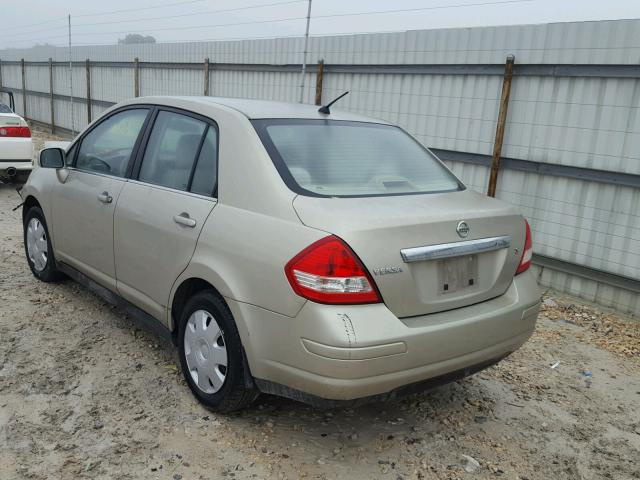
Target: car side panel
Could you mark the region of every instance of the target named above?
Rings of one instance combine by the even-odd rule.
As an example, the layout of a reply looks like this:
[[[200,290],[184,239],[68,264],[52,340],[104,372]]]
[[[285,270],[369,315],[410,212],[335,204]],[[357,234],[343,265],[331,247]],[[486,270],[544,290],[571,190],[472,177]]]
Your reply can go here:
[[[294,293],[284,273],[284,265],[303,248],[325,236],[325,232],[303,226],[300,222],[280,219],[220,204],[212,212],[203,228],[193,257],[187,269],[177,280],[171,294],[171,299],[182,282],[190,278],[201,278],[212,284],[223,296],[242,302],[250,303],[289,316],[295,316],[305,302],[303,298]]]
[[[51,224],[51,194],[52,186],[58,182],[55,169],[40,168],[36,167],[31,173],[27,182],[23,187],[19,193],[24,201],[30,196],[36,199],[40,205],[42,209],[49,227],[50,240],[54,249],[54,252],[57,256],[56,247],[56,239]]]

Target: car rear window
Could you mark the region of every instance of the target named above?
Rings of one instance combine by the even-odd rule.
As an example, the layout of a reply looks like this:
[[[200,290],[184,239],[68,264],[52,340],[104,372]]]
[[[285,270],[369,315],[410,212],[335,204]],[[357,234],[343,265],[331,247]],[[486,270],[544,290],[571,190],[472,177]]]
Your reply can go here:
[[[13,113],[9,106],[0,103],[0,113]]]
[[[436,157],[400,128],[394,126],[372,123],[324,120],[273,119],[269,120],[255,120],[253,124],[287,185],[297,193],[314,196],[334,196],[338,197],[396,195],[440,192],[457,190],[465,188]]]

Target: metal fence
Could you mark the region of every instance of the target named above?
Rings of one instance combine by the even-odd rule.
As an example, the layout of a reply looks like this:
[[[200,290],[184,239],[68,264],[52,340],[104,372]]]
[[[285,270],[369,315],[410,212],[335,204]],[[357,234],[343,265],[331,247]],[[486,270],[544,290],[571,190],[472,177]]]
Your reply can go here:
[[[435,151],[469,187],[486,193],[507,55],[516,55],[496,196],[520,207],[534,231],[534,252],[540,283],[633,314],[640,313],[640,64],[640,20],[597,22],[422,31],[310,38],[304,102],[332,98],[349,89],[350,93],[339,107],[399,124]],[[205,95],[297,101],[302,55],[302,38],[125,46],[73,47],[74,127],[82,128],[111,104],[138,95]],[[69,97],[70,73],[67,50],[59,47],[0,51],[1,85],[14,91],[18,111],[30,119],[65,129],[73,127]]]

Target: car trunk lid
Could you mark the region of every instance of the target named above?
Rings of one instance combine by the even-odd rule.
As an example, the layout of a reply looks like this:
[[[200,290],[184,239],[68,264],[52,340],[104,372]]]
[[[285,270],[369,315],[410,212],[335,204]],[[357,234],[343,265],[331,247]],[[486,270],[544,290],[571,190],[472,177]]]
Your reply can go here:
[[[26,122],[24,122],[22,118],[15,114],[11,113],[0,113],[0,127],[17,126],[27,126]]]
[[[350,198],[327,198],[300,196],[295,198],[293,205],[301,221],[306,225],[338,236],[348,243],[371,273],[388,308],[399,318],[427,314],[471,305],[503,294],[510,285],[519,262],[525,239],[524,219],[511,207],[497,200],[466,190],[457,192],[432,194]]]

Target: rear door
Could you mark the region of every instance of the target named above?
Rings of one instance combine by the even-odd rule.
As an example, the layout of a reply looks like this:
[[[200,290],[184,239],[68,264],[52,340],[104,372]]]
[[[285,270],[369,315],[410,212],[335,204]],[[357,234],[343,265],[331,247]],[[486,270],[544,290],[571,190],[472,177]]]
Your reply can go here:
[[[83,136],[68,153],[68,176],[54,185],[52,195],[52,224],[57,258],[85,273],[107,288],[115,289],[115,272],[113,242],[113,221],[115,205],[126,181],[125,177],[130,165],[130,160],[140,139],[142,130],[149,113],[149,108],[136,107],[115,113],[104,119]]]
[[[122,296],[158,319],[164,320],[165,310],[173,282],[187,266],[192,256],[203,225],[216,203],[218,135],[217,125],[209,119],[178,110],[159,108],[154,115],[152,127],[146,136],[144,149],[140,151],[131,179],[124,185],[115,213],[114,237],[115,261],[118,291]]]

